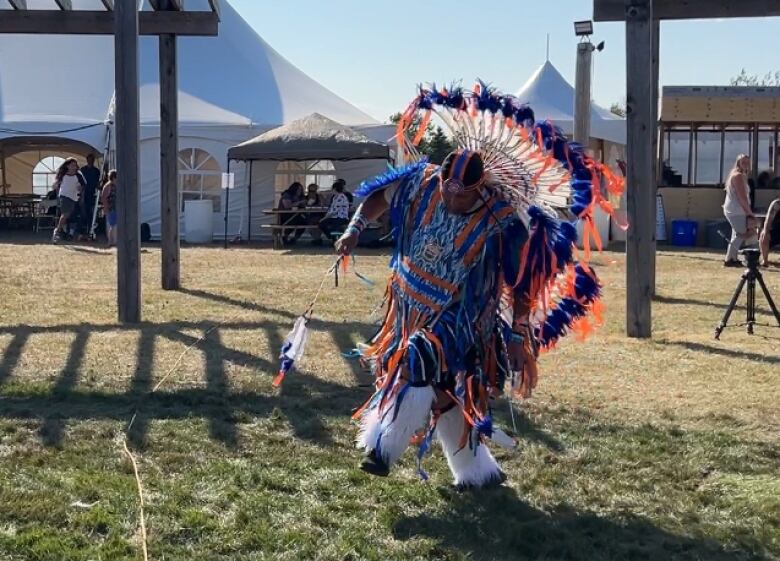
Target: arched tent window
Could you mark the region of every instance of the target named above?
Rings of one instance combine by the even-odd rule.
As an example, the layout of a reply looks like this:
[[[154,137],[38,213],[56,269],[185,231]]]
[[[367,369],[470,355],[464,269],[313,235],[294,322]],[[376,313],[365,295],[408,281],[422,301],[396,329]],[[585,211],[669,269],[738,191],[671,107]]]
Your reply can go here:
[[[32,183],[33,193],[37,195],[44,196],[49,192],[56,178],[56,171],[65,160],[65,158],[57,156],[46,156],[40,160],[33,169],[32,176]]]
[[[277,197],[294,182],[300,182],[305,188],[312,183],[316,183],[320,188],[319,192],[323,194],[327,193],[336,179],[336,170],[331,160],[311,160],[309,161],[283,161],[278,164],[275,174],[275,190]]]
[[[219,212],[221,208],[221,168],[216,159],[210,153],[198,148],[189,148],[180,151],[178,160],[179,178],[179,184],[181,195],[181,205],[182,211],[186,200],[212,200],[214,212]]]

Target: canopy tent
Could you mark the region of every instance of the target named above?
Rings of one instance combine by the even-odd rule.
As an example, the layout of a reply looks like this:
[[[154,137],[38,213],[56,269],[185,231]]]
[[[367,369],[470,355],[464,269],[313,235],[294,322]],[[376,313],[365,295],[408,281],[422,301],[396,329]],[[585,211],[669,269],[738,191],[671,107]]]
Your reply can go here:
[[[544,120],[548,119],[558,126],[568,135],[573,134],[574,124],[575,91],[573,86],[566,80],[550,61],[546,61],[528,80],[520,89],[516,95],[521,102],[528,103],[534,111],[537,120]],[[591,137],[622,145],[626,144],[626,123],[625,119],[591,101]]]
[[[238,143],[316,111],[377,140],[385,140],[393,134],[373,118],[313,80],[276,52],[248,25],[226,0],[221,1],[219,37],[181,37],[177,40],[178,56],[180,174],[184,198],[211,198],[214,202],[214,232],[221,233],[225,198],[220,189],[220,174],[227,170],[227,150]],[[45,156],[56,155],[58,141],[62,141],[63,153],[72,153],[73,140],[89,146],[96,154],[104,153],[113,118],[113,39],[109,36],[0,35],[0,148],[11,148],[19,137],[41,136],[52,141]],[[153,236],[158,235],[160,222],[159,179],[159,87],[158,40],[154,37],[139,38],[140,109],[141,121],[140,167],[141,220],[150,224]],[[10,192],[30,193],[32,170],[27,157],[7,161]],[[245,198],[230,196],[231,216],[236,218]],[[189,10],[208,10],[209,0],[187,0]],[[93,8],[100,0],[72,0],[73,9]],[[34,8],[56,9],[54,0],[36,0]],[[233,235],[241,228],[237,218],[229,226],[229,235]],[[239,168],[236,185],[245,185],[245,171]],[[150,10],[147,0],[142,9]]]
[[[371,139],[361,133],[340,124],[318,113],[313,114],[262,134],[231,148],[228,152],[228,159],[237,160],[327,160],[389,159],[389,149],[387,145]]]
[[[245,198],[248,207],[245,214],[241,208],[241,224],[246,213],[247,237],[257,238],[263,235],[262,225],[270,223],[274,218],[262,212],[275,206],[275,197],[278,191],[287,187],[293,180],[306,184],[313,182],[326,189],[330,188],[330,183],[338,177],[345,180],[349,190],[365,178],[383,172],[392,156],[387,143],[372,139],[360,132],[317,113],[313,113],[303,118],[269,131],[229,149],[228,154],[229,161],[247,162],[251,187]],[[382,136],[391,136],[391,127],[382,127]]]

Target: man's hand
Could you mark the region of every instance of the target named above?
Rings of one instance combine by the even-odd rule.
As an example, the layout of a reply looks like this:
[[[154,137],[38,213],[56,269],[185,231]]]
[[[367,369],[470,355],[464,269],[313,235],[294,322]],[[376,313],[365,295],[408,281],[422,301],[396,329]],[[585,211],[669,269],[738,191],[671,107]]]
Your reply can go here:
[[[357,245],[359,236],[358,232],[351,232],[347,231],[335,243],[335,250],[340,255],[350,255]]]

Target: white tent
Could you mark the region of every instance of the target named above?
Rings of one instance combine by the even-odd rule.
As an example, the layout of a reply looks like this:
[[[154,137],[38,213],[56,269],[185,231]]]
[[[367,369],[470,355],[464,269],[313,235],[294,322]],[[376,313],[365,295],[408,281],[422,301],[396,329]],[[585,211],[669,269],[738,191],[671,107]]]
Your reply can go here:
[[[550,61],[546,61],[528,80],[516,94],[520,101],[530,104],[537,120],[544,120],[548,119],[558,126],[567,134],[573,134],[574,124],[575,91],[573,86],[566,80]],[[591,137],[608,141],[622,145],[626,143],[626,120],[614,114],[610,111],[592,102],[591,107]]]
[[[386,140],[393,134],[378,122],[303,73],[263,41],[226,0],[222,0],[219,36],[178,38],[179,124],[180,174],[183,200],[202,197],[214,200],[214,234],[222,233],[224,196],[220,189],[220,174],[227,170],[227,148],[275,127],[316,112],[358,130],[375,140]],[[7,161],[10,191],[31,192],[31,161],[43,156],[81,154],[90,151],[104,153],[111,123],[114,76],[112,37],[1,35],[0,40],[0,142],[9,155],[16,154],[22,137],[45,138],[45,150]],[[140,156],[141,221],[149,223],[154,236],[159,232],[159,91],[158,42],[156,37],[140,38],[141,135]],[[247,200],[245,169],[235,169],[237,190],[230,196],[230,236],[242,228],[239,220]],[[334,172],[352,183],[380,169],[349,165]],[[270,204],[275,194],[254,192],[253,204]],[[191,0],[187,9],[207,9],[207,0]],[[89,8],[95,0],[73,0],[74,7]],[[252,185],[261,185],[259,177],[254,177]],[[52,144],[61,146],[60,150],[52,150]]]

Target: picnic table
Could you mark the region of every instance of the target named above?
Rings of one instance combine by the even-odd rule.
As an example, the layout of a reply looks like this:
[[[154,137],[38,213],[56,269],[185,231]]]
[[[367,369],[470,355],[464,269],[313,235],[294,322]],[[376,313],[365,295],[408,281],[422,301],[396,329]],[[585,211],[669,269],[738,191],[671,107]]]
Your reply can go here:
[[[284,233],[288,231],[292,231],[300,229],[312,231],[319,231],[318,221],[326,215],[328,207],[304,207],[293,209],[264,209],[263,214],[271,216],[277,216],[278,220],[276,224],[264,224],[260,228],[271,229],[274,250],[282,247],[282,241]],[[317,219],[308,224],[289,224],[289,221],[297,215],[304,215],[311,219]]]
[[[301,229],[311,231],[319,231],[318,221],[325,216],[329,207],[304,207],[306,208],[288,209],[264,209],[262,214],[278,217],[278,223],[261,225],[261,228],[270,230],[272,235],[274,249],[280,249],[283,245],[282,240],[285,232]],[[288,224],[289,220],[295,215],[301,215],[301,214],[309,216],[312,223],[306,224]],[[377,231],[381,229],[380,223],[370,223],[366,229]],[[350,207],[350,214],[354,211],[354,207]]]
[[[33,194],[6,194],[0,196],[0,216],[8,218],[30,218],[35,216],[36,207],[40,202],[41,196]]]

